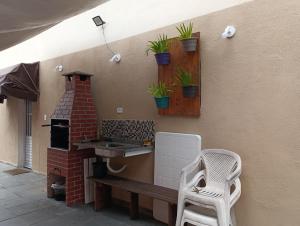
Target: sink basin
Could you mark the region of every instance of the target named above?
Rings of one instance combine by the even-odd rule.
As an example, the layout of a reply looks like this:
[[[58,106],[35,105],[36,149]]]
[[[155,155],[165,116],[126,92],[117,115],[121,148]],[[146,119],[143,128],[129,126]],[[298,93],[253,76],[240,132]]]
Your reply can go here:
[[[111,158],[115,157],[124,156],[124,152],[127,150],[134,148],[141,147],[138,145],[128,144],[124,143],[112,142],[99,142],[95,147],[95,154],[100,156],[102,157]]]
[[[115,142],[111,142],[101,141],[103,142],[99,142],[95,145],[98,147],[107,148],[113,149],[118,148],[116,149],[123,148],[128,148],[139,147],[139,145],[125,143]]]
[[[112,143],[108,143],[104,145],[106,148],[113,148],[118,147],[122,147],[125,145],[121,144]]]

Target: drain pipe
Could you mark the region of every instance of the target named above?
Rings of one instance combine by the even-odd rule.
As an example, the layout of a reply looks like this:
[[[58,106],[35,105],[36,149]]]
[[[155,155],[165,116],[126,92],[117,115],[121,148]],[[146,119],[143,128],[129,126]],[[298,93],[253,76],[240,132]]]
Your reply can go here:
[[[108,171],[112,173],[117,174],[123,172],[127,167],[127,165],[125,165],[119,169],[118,170],[114,170],[110,165],[110,158],[106,158],[106,163]]]

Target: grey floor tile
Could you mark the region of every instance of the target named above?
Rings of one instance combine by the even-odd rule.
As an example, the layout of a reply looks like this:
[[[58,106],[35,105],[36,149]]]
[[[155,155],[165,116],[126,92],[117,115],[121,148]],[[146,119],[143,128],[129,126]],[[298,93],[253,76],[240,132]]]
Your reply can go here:
[[[0,208],[0,222],[3,221],[10,219],[16,216],[15,215],[13,212],[12,212],[4,208]]]
[[[99,212],[95,212],[91,206],[86,205],[72,208],[66,207],[65,202],[58,202],[52,199],[48,199],[46,193],[46,177],[42,175],[33,173],[29,173],[13,176],[3,173],[4,170],[12,169],[14,167],[0,163],[0,226],[160,226],[164,225],[148,217],[144,216],[137,220],[130,220],[127,209],[117,208],[112,208]]]

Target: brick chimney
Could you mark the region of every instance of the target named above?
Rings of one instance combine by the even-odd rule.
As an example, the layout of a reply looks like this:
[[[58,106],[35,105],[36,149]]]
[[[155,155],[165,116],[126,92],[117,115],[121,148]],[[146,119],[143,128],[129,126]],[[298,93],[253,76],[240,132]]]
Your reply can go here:
[[[84,140],[89,139],[89,140],[97,138],[97,121],[96,108],[93,99],[91,91],[91,75],[80,72],[71,72],[73,73],[64,74],[65,78],[65,92],[63,96],[57,106],[51,118],[52,119],[64,120],[69,120],[70,132],[70,144]]]
[[[91,91],[91,75],[77,71],[71,73],[65,74],[65,92],[57,105],[51,117],[51,143],[48,149],[47,162],[47,173],[48,197],[53,197],[53,192],[50,186],[57,181],[65,180],[66,190],[66,202],[68,206],[70,206],[76,203],[84,204],[84,183],[83,160],[86,158],[90,158],[95,156],[93,149],[78,150],[71,144],[85,140],[92,140],[97,138],[97,117],[96,110]]]

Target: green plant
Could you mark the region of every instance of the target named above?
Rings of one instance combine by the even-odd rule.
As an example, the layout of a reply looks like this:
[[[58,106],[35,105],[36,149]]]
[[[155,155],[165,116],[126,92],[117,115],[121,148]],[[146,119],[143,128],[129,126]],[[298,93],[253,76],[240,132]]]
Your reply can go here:
[[[193,23],[192,25],[191,21],[187,27],[184,23],[181,24],[177,27],[176,28],[180,34],[179,38],[182,40],[187,39],[188,39],[192,38],[193,28]]]
[[[178,68],[177,71],[177,79],[181,84],[184,87],[191,86],[193,83],[193,77],[191,73],[181,68]]]
[[[156,98],[160,98],[164,97],[169,96],[169,94],[171,91],[164,82],[160,82],[157,84],[153,84],[149,86],[148,90],[151,95]]]
[[[169,48],[169,41],[166,34],[165,36],[163,33],[163,35],[159,35],[158,39],[155,41],[148,41],[148,48],[146,50],[147,55],[149,54],[149,50],[150,51],[156,54],[159,53],[163,53],[168,52]]]

